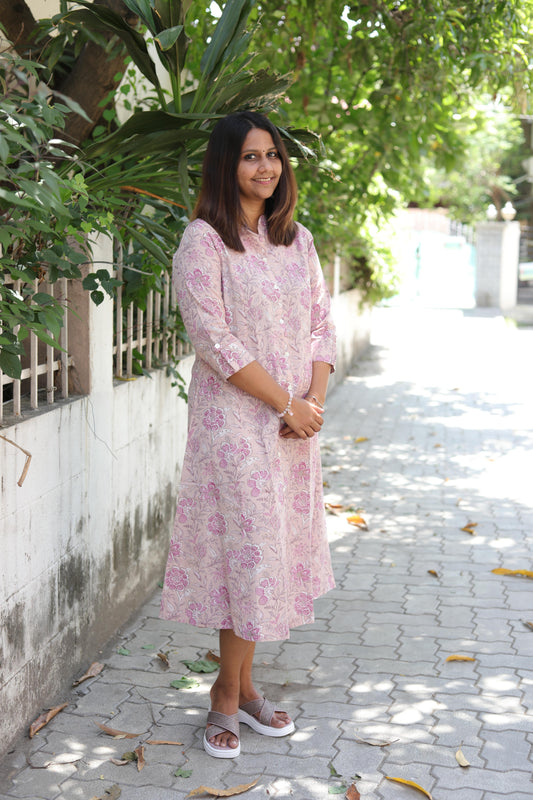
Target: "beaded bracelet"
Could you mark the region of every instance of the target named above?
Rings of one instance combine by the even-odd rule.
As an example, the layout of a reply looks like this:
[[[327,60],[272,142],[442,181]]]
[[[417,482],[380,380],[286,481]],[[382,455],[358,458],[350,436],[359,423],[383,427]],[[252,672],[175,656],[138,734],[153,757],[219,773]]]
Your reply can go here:
[[[288,415],[293,416],[293,412],[291,409],[293,398],[293,392],[291,390],[287,390],[289,391],[289,399],[286,407],[282,412],[277,414],[278,418],[282,419],[281,418],[288,414]]]

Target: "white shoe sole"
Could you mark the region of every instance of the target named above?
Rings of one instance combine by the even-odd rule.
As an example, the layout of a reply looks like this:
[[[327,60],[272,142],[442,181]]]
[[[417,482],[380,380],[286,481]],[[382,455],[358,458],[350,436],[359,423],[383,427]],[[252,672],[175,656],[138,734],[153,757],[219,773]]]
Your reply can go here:
[[[236,748],[231,748],[227,747],[223,748],[212,745],[207,738],[207,730],[204,734],[203,741],[204,750],[211,756],[217,758],[234,758],[240,755],[241,750],[240,745],[240,741]]]

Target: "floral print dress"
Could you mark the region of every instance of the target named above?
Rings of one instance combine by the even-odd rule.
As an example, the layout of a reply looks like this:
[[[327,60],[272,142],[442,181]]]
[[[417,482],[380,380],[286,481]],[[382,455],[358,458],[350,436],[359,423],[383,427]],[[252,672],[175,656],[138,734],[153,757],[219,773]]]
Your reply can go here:
[[[260,217],[258,234],[242,230],[243,254],[229,249],[211,226],[201,219],[188,225],[174,260],[173,276],[182,317],[196,352],[190,387],[188,434],[176,515],[162,595],[161,617],[217,629],[233,629],[236,635],[249,641],[288,639],[289,628],[313,621],[313,600],[334,586],[326,533],[318,436],[305,440],[279,437],[280,421],[274,409],[231,384],[226,378],[256,359],[282,387],[303,398],[309,388],[314,360],[335,363],[335,331],[330,316],[330,301],[310,232],[298,223],[295,241],[289,247],[272,245],[268,240],[265,217]]]

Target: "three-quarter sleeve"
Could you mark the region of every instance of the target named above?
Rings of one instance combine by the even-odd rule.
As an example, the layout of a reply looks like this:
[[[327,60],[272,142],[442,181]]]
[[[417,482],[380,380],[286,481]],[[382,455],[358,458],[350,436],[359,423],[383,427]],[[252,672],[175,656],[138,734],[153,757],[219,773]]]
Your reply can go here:
[[[311,289],[311,352],[313,361],[322,361],[330,364],[333,372],[336,359],[336,330],[331,314],[331,301],[317,253],[311,236],[309,234],[308,253]]]
[[[198,357],[204,360],[225,379],[255,360],[245,346],[231,331],[226,319],[226,311],[223,294],[222,265],[225,250],[223,244],[211,226],[200,220],[196,220],[187,227],[173,261],[173,281],[177,294],[177,299],[183,322]]]

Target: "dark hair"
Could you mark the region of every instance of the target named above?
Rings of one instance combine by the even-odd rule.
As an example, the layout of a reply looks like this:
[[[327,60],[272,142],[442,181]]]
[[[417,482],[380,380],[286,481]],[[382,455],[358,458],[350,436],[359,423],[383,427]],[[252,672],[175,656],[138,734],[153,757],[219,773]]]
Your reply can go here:
[[[279,182],[272,196],[265,201],[265,213],[269,240],[276,245],[290,245],[295,238],[296,232],[293,214],[297,196],[296,180],[284,145],[278,130],[265,116],[248,111],[228,115],[217,123],[210,136],[203,164],[201,190],[193,214],[193,218],[200,218],[211,224],[229,248],[241,252],[245,250],[240,237],[240,230],[244,222],[237,179],[237,170],[244,140],[251,129],[258,128],[269,132],[281,160],[282,170]]]

